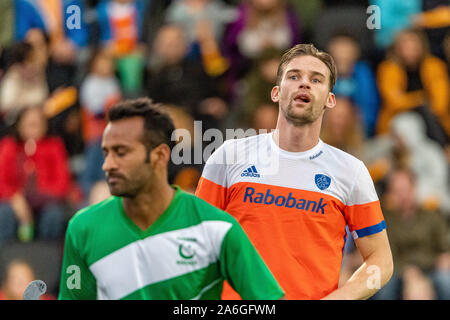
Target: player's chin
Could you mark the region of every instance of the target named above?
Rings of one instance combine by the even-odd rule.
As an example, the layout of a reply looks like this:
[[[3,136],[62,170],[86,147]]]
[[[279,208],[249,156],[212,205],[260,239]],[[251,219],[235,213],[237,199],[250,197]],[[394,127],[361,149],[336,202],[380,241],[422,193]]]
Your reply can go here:
[[[291,105],[288,109],[286,113],[287,116],[293,119],[296,119],[301,120],[307,117],[309,112],[307,107],[303,106]]]
[[[126,193],[122,188],[115,183],[114,184],[108,183],[109,190],[111,195],[120,197],[123,196],[124,193]]]
[[[119,187],[118,186],[114,187],[110,187],[110,194],[117,197],[128,198],[135,198],[138,193],[135,189],[127,187],[128,188],[123,187]]]
[[[295,110],[291,110],[291,112],[288,112],[285,116],[287,121],[296,126],[301,126],[308,125],[314,122],[314,121],[313,117],[309,114],[304,112],[296,112]]]

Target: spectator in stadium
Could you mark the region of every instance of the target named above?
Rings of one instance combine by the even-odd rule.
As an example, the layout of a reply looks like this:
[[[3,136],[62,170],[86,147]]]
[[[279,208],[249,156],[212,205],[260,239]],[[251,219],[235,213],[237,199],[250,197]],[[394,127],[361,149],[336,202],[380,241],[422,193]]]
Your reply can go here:
[[[16,40],[24,40],[30,29],[40,29],[48,36],[50,57],[51,62],[48,67],[49,77],[49,87],[51,93],[58,88],[75,84],[78,70],[77,64],[83,62],[84,52],[87,44],[89,35],[87,27],[84,22],[84,8],[82,0],[50,0],[46,1],[36,0],[14,0],[16,16],[15,23],[15,30]]]
[[[14,0],[15,4],[15,36],[17,41],[23,40],[30,29],[37,28],[42,30],[49,35],[51,44],[51,55],[58,63],[69,63],[76,59],[77,51],[86,45],[88,40],[88,31],[84,23],[83,10],[83,1],[79,0],[49,0],[45,1],[33,0]],[[73,10],[76,6],[77,9]]]
[[[421,206],[434,210],[440,208],[446,215],[450,209],[449,205],[450,201],[448,189],[448,180],[449,174],[448,163],[445,154],[440,145],[426,136],[425,125],[423,120],[418,114],[410,112],[405,112],[398,115],[393,119],[389,133],[377,136],[373,139],[366,141],[363,148],[362,159],[368,166],[373,180],[377,183],[379,188],[384,189],[384,182],[390,172],[397,167],[409,166],[416,176],[417,190],[418,200]]]
[[[32,46],[33,50],[32,51],[32,59],[37,66],[44,69],[48,67],[49,62],[49,40],[47,35],[40,29],[35,28],[29,30],[26,35],[24,41]]]
[[[217,79],[208,76],[204,71],[200,61],[190,60],[187,56],[187,45],[184,32],[179,26],[173,25],[164,25],[158,32],[153,45],[153,50],[150,63],[147,88],[148,90],[148,96],[158,103],[172,104],[184,107],[186,111],[197,119],[203,120],[203,128],[220,127],[220,120],[226,116],[228,109],[217,88]]]
[[[449,173],[449,166],[444,151],[437,143],[426,136],[426,130],[424,122],[420,116],[415,113],[408,112],[398,115],[393,119],[391,131],[400,144],[401,144],[408,150],[408,160],[409,166],[417,177],[416,181],[417,187],[417,198],[420,204],[426,208],[441,209],[446,213],[450,214],[450,196]]]
[[[349,153],[356,157],[361,158],[364,140],[364,133],[360,114],[358,109],[349,98],[337,96],[336,99],[336,107],[327,111],[324,116],[322,129],[321,130],[321,138],[324,142]]]
[[[28,241],[33,238],[35,221],[37,228],[37,237],[46,240],[59,240],[64,230],[64,200],[70,185],[70,173],[68,168],[66,151],[60,138],[47,136],[47,121],[41,108],[25,108],[19,114],[14,129],[14,133],[2,139],[0,145],[0,241],[5,242],[15,239],[17,234],[20,241]]]
[[[30,43],[25,42],[21,42],[14,45],[8,53],[8,60],[7,64],[10,65],[0,83],[0,111],[5,119],[7,124],[11,125],[13,120],[19,111],[28,106],[33,106],[42,105],[48,97],[49,91],[46,81],[45,66],[37,59],[35,54],[38,49],[33,47]]]
[[[75,112],[69,108],[75,105],[78,96],[76,87],[66,87],[66,83],[59,72],[54,73],[55,62],[49,59],[49,44],[47,35],[40,29],[34,28],[28,30],[23,43],[16,44],[5,53],[8,69],[8,77],[0,81],[0,111],[7,119],[7,125],[11,125],[18,112],[25,107],[44,106],[44,110],[49,120],[49,131],[62,137],[71,156],[78,149],[79,141],[75,136],[67,133],[71,130],[65,128],[72,126]],[[60,82],[62,86],[54,88]],[[6,128],[3,135],[8,133]],[[67,144],[66,137],[70,136]],[[50,93],[52,87],[54,91]]]
[[[403,284],[402,293],[402,300],[433,300],[437,299],[436,290],[434,289],[432,280],[428,277],[418,268],[414,266],[410,266],[404,269],[402,280]]]
[[[417,294],[416,284],[415,280],[425,276],[432,280],[438,299],[450,299],[450,257],[447,221],[439,212],[423,210],[417,200],[417,187],[416,176],[409,168],[397,168],[388,176],[387,191],[384,196],[383,204],[386,222],[389,226],[387,231],[389,236],[394,260],[396,265],[395,273],[390,282],[377,294],[376,299],[396,299],[411,295],[413,296]]]
[[[240,123],[245,126],[248,126],[252,120],[257,108],[262,105],[275,105],[271,99],[268,93],[276,82],[278,65],[282,55],[282,51],[272,48],[268,48],[263,51],[258,59],[256,59],[253,66],[242,82],[242,88],[236,97],[237,111]]]
[[[109,49],[114,55],[116,62],[118,72],[124,94],[131,96],[135,96],[140,94],[142,89],[144,65],[145,44],[143,38],[143,20],[147,7],[146,1],[142,0],[113,0],[109,1],[103,1],[98,4],[97,9],[98,22],[100,27],[100,40],[103,46]]]
[[[24,260],[18,259],[14,259],[7,264],[6,269],[4,273],[4,277],[0,289],[0,300],[23,300],[25,290],[28,285],[31,281],[36,280],[36,278],[33,270],[29,263]],[[56,298],[51,295],[45,294],[40,297],[40,300],[53,300]]]
[[[82,124],[83,138],[85,145],[84,155],[85,161],[85,169],[81,172],[80,183],[87,198],[91,188],[97,181],[104,179],[104,175],[101,166],[103,158],[100,145],[103,131],[106,125],[106,121],[105,117],[110,106],[121,99],[121,91],[119,82],[114,73],[114,60],[113,55],[109,49],[101,48],[93,52],[88,68],[90,71],[82,83],[80,90],[80,99],[82,119]]]
[[[220,47],[225,25],[235,19],[237,15],[237,10],[233,7],[225,4],[220,0],[182,0],[173,2],[167,9],[166,14],[166,21],[171,24],[176,24],[183,28],[186,32],[186,39],[189,50],[189,56],[192,58],[201,58],[206,73],[212,76],[221,75],[228,67],[228,62],[221,54]]]
[[[172,120],[177,133],[175,139],[177,142],[176,147],[173,149],[172,158],[168,165],[168,175],[169,183],[175,184],[184,190],[189,192],[194,193],[201,174],[201,164],[194,162],[195,152],[194,146],[197,144],[195,140],[196,136],[193,117],[179,106],[166,104],[161,106],[161,109],[167,113]],[[174,158],[179,156],[179,159]]]
[[[449,79],[445,62],[430,54],[426,37],[419,29],[407,29],[398,33],[386,59],[378,66],[377,75],[377,81],[381,96],[382,104],[377,124],[378,134],[387,132],[392,118],[399,113],[406,111],[415,111],[422,115],[426,123],[428,135],[443,146],[448,145],[448,135],[443,128],[444,122],[448,119],[449,111],[448,107],[450,102]]]
[[[335,2],[330,4],[326,4],[324,0],[295,0],[290,2],[298,17],[300,17],[301,24],[303,37],[305,39],[311,39],[313,33],[314,25],[318,18],[325,8],[330,7],[336,4]]]
[[[31,45],[31,50],[26,62],[34,72],[28,75],[23,75],[21,80],[19,78],[14,87],[14,80],[10,84],[12,88],[3,88],[6,94],[1,98],[15,99],[11,103],[18,112],[24,106],[44,105],[44,109],[47,116],[51,118],[50,131],[63,136],[65,123],[63,112],[76,104],[78,92],[75,86],[73,86],[76,69],[73,65],[65,65],[61,64],[50,57],[50,48],[48,35],[43,30],[36,28],[32,28],[26,33],[24,43]],[[10,60],[14,63],[21,55],[15,55],[14,47],[6,53],[7,61]],[[41,97],[35,96],[38,89],[40,87]],[[70,148],[76,144],[72,140],[72,144],[68,145]],[[29,84],[25,87],[23,84]],[[32,85],[33,87],[27,88]]]
[[[251,124],[251,128],[255,129],[257,134],[268,132],[276,129],[276,125],[278,116],[278,109],[276,105],[272,104],[261,104],[254,110],[252,118],[250,124]]]
[[[397,32],[412,26],[413,17],[421,12],[422,8],[422,1],[420,0],[397,1],[387,0],[370,0],[370,5],[376,5],[379,9],[379,20],[381,24],[380,28],[375,29],[375,43],[379,50],[382,51],[386,50],[393,42]]]
[[[233,21],[236,17],[236,11],[233,7],[226,4],[221,0],[183,0],[172,2],[166,10],[166,22],[179,25],[186,30],[186,39],[189,47],[197,41],[197,35],[195,30],[203,23],[208,23],[213,33],[215,41],[221,42],[224,30],[226,24]]]
[[[335,61],[339,75],[333,92],[339,96],[347,96],[353,101],[361,116],[363,128],[366,137],[371,137],[374,135],[380,104],[380,99],[376,82],[375,75],[368,63],[360,59],[361,49],[356,39],[352,34],[342,32],[334,35],[328,42],[327,49],[333,57]]]
[[[447,0],[422,0],[422,12],[413,17],[413,25],[421,29],[425,32],[430,43],[430,52],[440,58],[445,59],[445,55],[441,46],[448,31],[450,26],[450,6]]]
[[[231,83],[229,85],[232,93],[234,93],[234,86],[236,81],[244,76],[249,70],[252,61],[258,57],[265,49],[273,47],[280,50],[284,50],[293,45],[302,41],[299,17],[296,16],[295,11],[291,9],[286,0],[249,0],[240,4],[238,16],[236,20],[229,24],[226,28],[223,41],[224,55],[229,59],[231,64],[229,74]]]
[[[46,103],[46,111],[49,116],[54,116],[75,103],[77,92],[75,85],[79,84],[74,80],[77,70],[76,66],[70,63],[64,64],[57,61],[51,56],[50,38],[44,31],[38,28],[33,28],[28,30],[25,36],[25,42],[30,44],[32,47],[32,52],[31,59],[38,70],[45,70],[45,74],[47,85],[50,95]]]

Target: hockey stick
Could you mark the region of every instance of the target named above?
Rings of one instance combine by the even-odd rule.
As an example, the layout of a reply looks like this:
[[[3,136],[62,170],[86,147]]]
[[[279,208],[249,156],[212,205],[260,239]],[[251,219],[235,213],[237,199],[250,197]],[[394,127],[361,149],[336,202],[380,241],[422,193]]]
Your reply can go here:
[[[24,292],[24,300],[39,300],[39,297],[45,293],[47,289],[47,286],[44,281],[40,280],[34,280],[28,285]]]

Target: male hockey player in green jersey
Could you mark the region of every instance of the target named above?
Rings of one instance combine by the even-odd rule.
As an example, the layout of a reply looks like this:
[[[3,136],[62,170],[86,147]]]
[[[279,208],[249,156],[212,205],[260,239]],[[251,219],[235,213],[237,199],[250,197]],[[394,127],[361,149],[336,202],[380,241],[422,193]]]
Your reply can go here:
[[[103,166],[112,196],[102,202],[79,211],[70,221],[67,228],[60,286],[59,299],[220,299],[223,283],[226,279],[244,299],[281,299],[284,293],[236,220],[226,213],[168,183],[168,163],[174,142],[170,140],[175,127],[169,117],[152,104],[151,100],[143,98],[120,102],[109,111],[108,124],[103,134],[102,147],[105,156]]]

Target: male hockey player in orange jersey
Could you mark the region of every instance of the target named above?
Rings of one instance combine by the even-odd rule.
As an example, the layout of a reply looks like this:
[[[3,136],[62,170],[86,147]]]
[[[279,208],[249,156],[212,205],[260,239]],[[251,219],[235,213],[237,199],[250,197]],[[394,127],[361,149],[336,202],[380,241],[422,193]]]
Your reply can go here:
[[[386,226],[374,186],[367,169],[361,161],[352,156],[321,141],[319,137],[323,114],[326,109],[335,107],[336,101],[332,91],[336,78],[336,68],[331,55],[317,50],[312,44],[299,44],[285,53],[279,65],[277,83],[271,92],[272,100],[280,105],[277,127],[274,132],[241,139],[228,140],[211,155],[206,164],[197,188],[196,195],[233,215],[240,223],[285,292],[287,299],[368,299],[390,280],[393,269],[392,256],[386,232]],[[362,264],[345,284],[338,288],[339,276],[345,241],[347,224],[363,260]],[[223,299],[236,299],[240,297],[228,286],[224,286]]]

